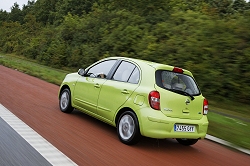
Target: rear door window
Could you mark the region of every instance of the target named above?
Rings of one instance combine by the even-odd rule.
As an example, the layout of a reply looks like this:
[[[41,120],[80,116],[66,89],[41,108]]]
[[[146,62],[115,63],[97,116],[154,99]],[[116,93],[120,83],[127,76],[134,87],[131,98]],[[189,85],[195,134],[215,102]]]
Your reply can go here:
[[[132,83],[137,84],[139,81],[140,75],[139,70],[136,66],[130,77],[128,81],[130,83]]]
[[[119,81],[132,83],[137,84],[139,80],[139,71],[137,67],[133,64],[129,62],[123,61],[119,66],[115,73],[113,77],[113,80]]]

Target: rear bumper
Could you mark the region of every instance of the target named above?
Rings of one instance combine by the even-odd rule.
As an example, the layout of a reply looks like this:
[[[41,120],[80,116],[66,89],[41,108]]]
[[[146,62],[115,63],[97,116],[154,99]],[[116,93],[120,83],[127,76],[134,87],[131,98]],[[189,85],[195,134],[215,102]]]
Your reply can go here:
[[[142,135],[147,137],[163,139],[164,138],[179,138],[200,139],[204,139],[206,135],[208,127],[209,122],[208,121],[207,116],[203,116],[201,119],[197,120],[175,118],[173,118],[168,117],[165,115],[160,111],[155,110],[148,108],[144,108],[139,111],[140,116],[137,117],[139,117],[140,129]],[[194,130],[196,131],[191,133],[187,132],[178,132],[174,131],[174,124],[179,124],[194,125],[196,129]]]

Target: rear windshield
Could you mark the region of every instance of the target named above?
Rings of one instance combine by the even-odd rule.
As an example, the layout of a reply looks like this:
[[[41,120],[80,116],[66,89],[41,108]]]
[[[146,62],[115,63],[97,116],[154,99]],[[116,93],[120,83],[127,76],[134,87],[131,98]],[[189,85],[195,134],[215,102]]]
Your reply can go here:
[[[200,91],[194,79],[190,76],[183,74],[177,73],[170,71],[163,70],[159,70],[157,71],[156,72],[156,83],[159,87],[175,92],[182,91],[194,96],[195,95],[199,95],[200,93]]]

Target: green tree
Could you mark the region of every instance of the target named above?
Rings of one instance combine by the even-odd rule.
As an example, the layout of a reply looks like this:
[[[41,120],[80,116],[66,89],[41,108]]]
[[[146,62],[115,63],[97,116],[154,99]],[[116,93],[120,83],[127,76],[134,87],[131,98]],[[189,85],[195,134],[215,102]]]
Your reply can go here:
[[[245,12],[243,11],[247,10],[247,4],[245,0],[234,0],[232,7],[235,11],[241,12]]]
[[[35,0],[30,0],[32,1],[28,0],[27,4],[25,5],[23,5],[23,9],[22,10],[24,17],[28,14],[33,14],[34,16],[35,11],[33,11],[35,4]]]
[[[234,9],[232,8],[233,4],[233,0],[207,0],[207,1],[211,7],[215,9],[215,10],[218,14],[218,15],[222,16],[226,16],[230,15],[234,13]]]
[[[250,101],[249,87],[250,65],[250,12],[249,7],[250,3],[242,0],[165,0],[140,0],[136,1],[130,0],[89,0],[85,1],[67,0],[31,0],[21,10],[16,3],[10,13],[0,10],[0,52],[20,54],[44,64],[60,68],[65,67],[70,67],[76,69],[80,67],[85,67],[103,57],[116,56],[125,56],[148,60],[177,66],[191,70],[199,84],[204,95],[209,98],[229,99],[240,102],[247,103]]]
[[[9,13],[7,11],[3,11],[1,8],[0,13],[0,24],[3,22],[5,22],[9,20]]]
[[[7,52],[5,53],[10,53],[14,52],[16,48],[21,41],[22,32],[23,30],[20,23],[18,22],[3,22],[0,28],[0,51]]]
[[[43,23],[44,25],[49,24],[53,24],[54,20],[55,22],[55,18],[54,14],[57,1],[55,0],[37,0],[32,10],[33,13],[35,14],[36,18],[37,21]]]
[[[23,19],[23,17],[22,10],[20,9],[18,4],[17,3],[13,3],[15,4],[11,7],[11,12],[9,14],[9,21],[10,21],[17,22],[15,21],[22,23]]]

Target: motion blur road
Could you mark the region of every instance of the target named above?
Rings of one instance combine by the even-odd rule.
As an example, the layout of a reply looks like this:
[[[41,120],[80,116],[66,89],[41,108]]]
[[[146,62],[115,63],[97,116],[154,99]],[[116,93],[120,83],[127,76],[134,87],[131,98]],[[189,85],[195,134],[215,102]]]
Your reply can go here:
[[[126,165],[130,166],[135,165],[139,166],[142,165],[167,165],[169,166],[174,165],[197,166],[195,165],[212,166],[233,166],[237,165],[242,166],[250,166],[250,156],[235,150],[207,140],[201,140],[195,145],[188,147],[180,145],[173,139],[168,139],[160,140],[147,138],[143,138],[137,145],[129,146],[122,144],[118,139],[115,128],[86,115],[76,110],[69,114],[62,113],[59,109],[58,102],[58,94],[59,86],[51,84],[34,77],[25,74],[15,70],[10,69],[0,65],[0,103],[33,129],[78,165],[117,165],[121,166]],[[11,151],[7,154],[11,155],[12,146],[1,146],[0,151]],[[24,148],[27,146],[22,146],[19,148]],[[2,120],[0,125],[2,128]],[[4,140],[8,142],[12,140]]]

